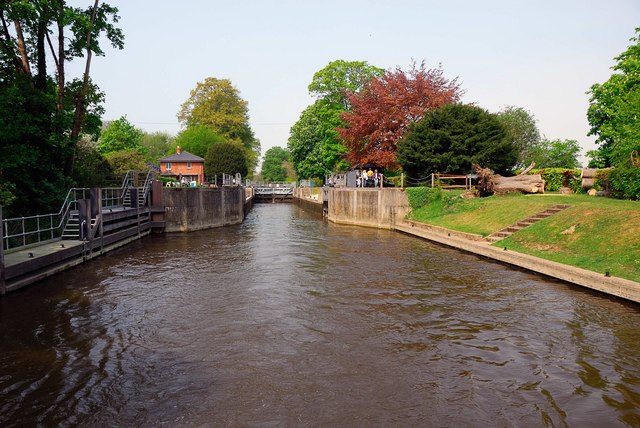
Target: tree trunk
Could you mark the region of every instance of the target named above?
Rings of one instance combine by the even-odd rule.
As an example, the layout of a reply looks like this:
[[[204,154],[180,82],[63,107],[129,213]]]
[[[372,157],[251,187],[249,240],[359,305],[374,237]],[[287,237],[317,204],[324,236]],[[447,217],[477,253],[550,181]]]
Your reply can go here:
[[[503,177],[498,175],[494,175],[494,180],[495,184],[494,189],[496,194],[501,194],[513,192],[530,193],[528,194],[539,193],[544,193],[544,181],[539,173],[532,175],[520,175],[512,177]]]
[[[89,76],[92,54],[91,47],[91,38],[97,12],[99,0],[95,0],[91,18],[91,24],[87,35],[86,46],[87,55],[84,75],[83,76],[83,84],[76,99],[74,120],[72,130],[70,136],[70,140],[72,145],[72,152],[69,160],[65,168],[65,172],[69,177],[72,173],[74,168],[76,147],[75,146],[80,134],[85,114],[85,102],[87,89],[89,82]]]

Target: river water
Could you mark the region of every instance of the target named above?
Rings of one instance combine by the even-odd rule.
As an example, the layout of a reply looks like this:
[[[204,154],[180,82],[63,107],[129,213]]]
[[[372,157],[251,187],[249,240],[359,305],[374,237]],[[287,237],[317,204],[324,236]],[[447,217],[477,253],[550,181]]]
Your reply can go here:
[[[191,233],[151,236],[0,300],[0,426],[256,426],[523,426],[640,426],[640,307],[393,232],[329,224],[291,204],[256,205],[242,225]]]

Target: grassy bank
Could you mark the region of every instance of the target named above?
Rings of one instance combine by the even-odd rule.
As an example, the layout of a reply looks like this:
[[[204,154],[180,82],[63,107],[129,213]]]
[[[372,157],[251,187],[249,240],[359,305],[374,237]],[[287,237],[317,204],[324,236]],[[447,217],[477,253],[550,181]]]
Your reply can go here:
[[[466,232],[488,235],[556,204],[568,204],[572,207],[518,232],[493,245],[602,273],[608,272],[612,275],[640,282],[640,202],[624,201],[580,195],[560,195],[556,194],[495,196],[481,199],[461,199],[455,194],[444,192],[427,196],[416,204],[415,197],[411,206],[419,206],[411,211],[410,219]],[[573,233],[561,234],[575,225]]]

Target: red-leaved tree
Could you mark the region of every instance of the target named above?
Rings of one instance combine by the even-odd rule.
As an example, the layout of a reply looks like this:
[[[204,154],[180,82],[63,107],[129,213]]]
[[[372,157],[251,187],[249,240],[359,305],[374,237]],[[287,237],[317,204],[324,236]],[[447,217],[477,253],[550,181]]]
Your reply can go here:
[[[347,98],[351,107],[350,111],[343,113],[342,117],[346,124],[345,128],[339,128],[338,131],[347,149],[346,159],[353,166],[375,165],[390,169],[399,169],[396,159],[396,144],[402,138],[410,123],[420,120],[426,111],[451,103],[459,102],[463,92],[457,78],[449,80],[444,77],[442,68],[426,69],[423,61],[418,67],[414,61],[411,69],[407,72],[397,68],[369,81],[362,91],[349,94]]]

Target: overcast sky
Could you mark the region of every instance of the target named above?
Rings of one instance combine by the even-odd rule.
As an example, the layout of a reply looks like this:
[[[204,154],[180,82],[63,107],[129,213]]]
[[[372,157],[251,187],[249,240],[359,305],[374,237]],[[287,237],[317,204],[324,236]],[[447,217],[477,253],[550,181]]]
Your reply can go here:
[[[110,0],[110,4],[118,7],[125,38],[125,50],[110,50],[92,63],[92,77],[106,94],[106,121],[126,115],[130,122],[147,132],[162,131],[175,134],[181,129],[175,114],[197,83],[208,77],[229,78],[249,105],[251,126],[262,145],[262,154],[272,146],[286,147],[289,130],[304,108],[313,102],[307,90],[313,74],[334,60],[362,60],[385,69],[400,67],[408,71],[412,60],[425,61],[429,69],[441,64],[448,79],[458,77],[466,93],[463,99],[495,113],[507,105],[523,107],[535,115],[542,134],[550,139],[576,139],[586,150],[595,148],[586,119],[589,86],[608,80],[615,57],[628,47],[635,27],[640,25],[640,0],[503,0],[460,1],[404,0],[326,0],[306,1],[284,0],[182,0]],[[72,0],[69,4],[87,6],[90,1]]]

